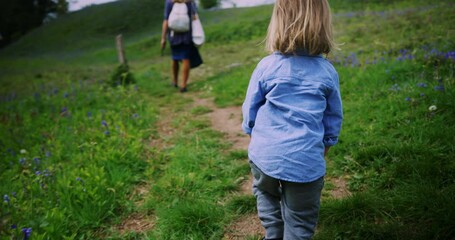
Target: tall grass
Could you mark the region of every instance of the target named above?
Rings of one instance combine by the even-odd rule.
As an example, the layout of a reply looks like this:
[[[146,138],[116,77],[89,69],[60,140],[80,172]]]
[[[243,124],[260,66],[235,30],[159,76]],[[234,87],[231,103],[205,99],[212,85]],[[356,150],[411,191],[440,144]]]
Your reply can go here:
[[[36,239],[55,238],[72,235],[79,232],[82,236],[91,237],[90,230],[116,215],[125,202],[125,194],[131,190],[131,186],[141,180],[146,166],[145,151],[142,141],[151,134],[147,126],[155,117],[156,111],[136,95],[139,90],[133,88],[106,88],[102,83],[82,81],[78,83],[71,83],[62,89],[49,84],[35,86],[36,92],[25,97],[3,96],[0,111],[2,123],[0,130],[2,138],[0,143],[2,151],[2,182],[9,184],[2,184],[0,188],[4,198],[1,214],[2,218],[2,236],[19,236],[22,227],[32,228]]]

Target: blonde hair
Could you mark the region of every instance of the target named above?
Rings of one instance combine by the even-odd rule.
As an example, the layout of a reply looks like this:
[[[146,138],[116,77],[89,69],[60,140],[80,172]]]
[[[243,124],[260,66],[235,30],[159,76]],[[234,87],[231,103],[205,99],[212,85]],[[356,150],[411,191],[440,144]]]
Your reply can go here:
[[[299,50],[303,50],[312,55],[329,54],[335,46],[333,39],[331,20],[331,15],[329,3],[325,0],[276,0],[268,30],[267,36],[265,40],[266,50],[271,52],[278,51],[285,54],[294,53]]]

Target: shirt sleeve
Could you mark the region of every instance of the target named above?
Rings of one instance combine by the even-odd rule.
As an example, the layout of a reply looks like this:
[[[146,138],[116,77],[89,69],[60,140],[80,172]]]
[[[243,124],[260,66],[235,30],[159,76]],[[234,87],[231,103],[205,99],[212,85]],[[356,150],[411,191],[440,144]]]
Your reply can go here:
[[[198,10],[195,2],[193,1],[191,1],[191,11],[192,15],[196,15],[198,12],[197,13]]]
[[[165,0],[164,16],[164,20],[168,20],[170,13],[172,9],[172,5],[173,5],[172,1]]]
[[[257,67],[251,77],[244,102],[242,107],[243,119],[242,125],[242,129],[246,134],[250,135],[255,124],[256,116],[257,116],[257,112],[261,106],[265,103],[265,96],[262,81],[260,81],[260,72]]]
[[[324,137],[323,142],[325,146],[332,146],[338,143],[338,137],[340,132],[343,118],[342,108],[342,104],[340,91],[338,75],[336,73],[334,81],[334,87],[329,93],[327,97],[327,104],[326,108],[324,112],[323,120],[324,130]]]

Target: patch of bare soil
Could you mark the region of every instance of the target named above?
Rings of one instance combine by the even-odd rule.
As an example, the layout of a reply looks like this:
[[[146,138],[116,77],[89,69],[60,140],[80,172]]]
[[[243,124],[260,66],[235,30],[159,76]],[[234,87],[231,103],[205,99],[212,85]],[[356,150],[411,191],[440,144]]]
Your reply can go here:
[[[145,232],[149,231],[154,228],[155,223],[155,219],[153,216],[149,216],[138,213],[134,213],[123,220],[123,221],[118,227],[117,225],[117,229],[122,235],[128,232]]]
[[[164,149],[169,146],[167,146],[167,141],[173,134],[175,130],[171,125],[174,115],[175,114],[164,108],[160,110],[160,115],[158,121],[156,125],[157,133],[155,136],[151,136],[150,141],[150,145],[152,148],[159,149]]]
[[[240,191],[242,194],[247,195],[252,194],[252,190],[253,178],[251,172],[247,180],[244,181],[241,186]]]
[[[129,199],[132,200],[134,200],[134,202],[136,206],[140,206],[144,203],[144,199],[145,195],[149,192],[150,186],[150,185],[145,182],[144,183],[137,185],[133,191],[133,192]]]
[[[232,223],[226,230],[223,240],[243,240],[248,237],[255,236],[264,236],[265,232],[261,225],[257,216],[257,214],[248,214],[250,215],[245,215],[241,217]]]
[[[226,108],[218,108],[213,110],[209,115],[211,120],[212,126],[215,130],[225,133],[227,140],[233,144],[232,148],[235,149],[247,150],[249,142],[249,138],[246,134],[242,132],[241,127],[242,118],[241,113],[241,107],[228,107]]]
[[[225,134],[227,141],[233,144],[232,149],[245,150],[248,148],[249,141],[249,137],[241,130],[242,116],[241,107],[237,106],[222,108],[217,108],[213,102],[213,99],[209,98],[199,98],[195,95],[193,95],[193,106],[203,106],[208,108],[212,110],[208,115],[210,119],[213,130],[214,129]]]
[[[335,187],[330,192],[331,197],[332,197],[336,199],[341,199],[346,197],[351,196],[352,193],[348,190],[347,183],[347,182],[344,178],[340,177],[336,177],[338,178],[332,178],[328,179]]]

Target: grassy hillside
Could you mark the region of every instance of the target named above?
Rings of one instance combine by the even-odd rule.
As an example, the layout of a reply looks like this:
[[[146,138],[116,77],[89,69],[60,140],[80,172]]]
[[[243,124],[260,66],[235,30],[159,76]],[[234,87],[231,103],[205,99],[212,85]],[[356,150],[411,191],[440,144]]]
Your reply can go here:
[[[178,93],[169,86],[169,49],[160,57],[159,43],[163,3],[157,0],[122,0],[117,2],[91,7],[71,14],[33,31],[16,43],[0,51],[0,170],[0,194],[4,195],[0,215],[0,239],[23,238],[29,228],[34,239],[221,239],[226,226],[241,216],[255,211],[253,198],[231,195],[249,172],[245,152],[232,150],[222,134],[212,129],[210,123],[203,115],[211,109],[191,108],[190,97]],[[330,2],[333,10],[336,39],[340,48],[328,57],[339,71],[345,116],[340,144],[333,148],[328,159],[328,177],[340,176],[347,179],[352,196],[341,199],[333,199],[324,195],[318,232],[314,239],[452,239],[455,234],[455,163],[455,124],[455,52],[453,11],[455,6],[451,1],[385,1],[335,0]],[[260,43],[264,37],[272,7],[263,6],[254,8],[200,11],[208,41],[201,49],[205,64],[191,72],[189,90],[201,97],[213,97],[219,107],[238,105],[242,103],[250,75],[260,58],[266,55]],[[137,82],[132,86],[112,88],[106,85],[117,64],[114,37],[121,32],[124,36],[128,61]],[[153,219],[153,228],[138,232],[125,232],[119,227],[124,219],[138,215]],[[141,197],[137,195],[138,185],[147,188],[147,194]],[[168,135],[163,135],[163,124],[170,128]]]

